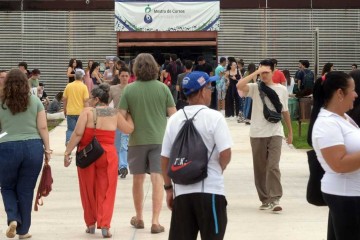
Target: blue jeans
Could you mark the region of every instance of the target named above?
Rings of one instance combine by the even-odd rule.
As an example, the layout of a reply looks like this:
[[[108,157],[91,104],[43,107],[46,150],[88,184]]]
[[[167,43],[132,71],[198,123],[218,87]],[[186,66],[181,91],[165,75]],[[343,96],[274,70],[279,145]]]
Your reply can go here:
[[[67,115],[66,117],[67,121],[67,125],[66,138],[66,145],[68,141],[69,141],[72,134],[75,128],[77,121],[79,117],[79,115]]]
[[[250,110],[251,112],[252,102],[252,98],[248,97],[246,97],[244,102],[244,106],[243,109],[244,109],[243,113],[245,118],[247,119],[251,119],[251,115],[249,114],[251,114]]]
[[[28,233],[31,223],[31,214],[34,191],[39,174],[42,167],[44,150],[43,149],[43,142],[39,139],[32,140],[28,140],[8,142],[0,143],[0,172],[1,192],[7,217],[8,225],[11,221],[15,221],[18,223],[17,228],[17,234],[23,235]]]
[[[127,134],[121,133],[117,128],[116,133],[115,144],[119,160],[119,169],[122,168],[127,168],[128,166],[127,158],[128,156],[128,147],[129,135]]]

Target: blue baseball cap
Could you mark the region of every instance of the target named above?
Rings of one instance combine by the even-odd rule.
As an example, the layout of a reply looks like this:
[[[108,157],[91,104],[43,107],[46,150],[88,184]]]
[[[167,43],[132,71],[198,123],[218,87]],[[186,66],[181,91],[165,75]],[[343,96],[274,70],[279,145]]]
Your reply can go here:
[[[193,71],[185,76],[182,82],[182,86],[184,94],[188,96],[189,95],[202,89],[207,83],[216,81],[220,78],[218,76],[208,77],[210,76],[206,73],[201,71]]]

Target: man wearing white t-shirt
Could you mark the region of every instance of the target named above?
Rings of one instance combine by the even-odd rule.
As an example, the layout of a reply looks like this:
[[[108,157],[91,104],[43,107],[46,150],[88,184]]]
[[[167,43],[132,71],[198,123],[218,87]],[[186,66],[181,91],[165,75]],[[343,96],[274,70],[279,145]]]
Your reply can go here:
[[[281,121],[273,123],[266,120],[263,113],[264,106],[259,93],[259,88],[257,83],[248,83],[259,74],[265,85],[275,91],[282,105],[282,116],[289,131],[287,140],[288,144],[292,144],[292,130],[289,112],[288,111],[288,95],[286,87],[280,84],[275,84],[272,79],[274,70],[274,63],[270,60],[264,60],[260,62],[260,66],[258,70],[246,77],[240,80],[237,84],[238,90],[243,91],[247,97],[251,97],[253,101],[252,112],[252,118],[250,130],[250,140],[252,149],[253,157],[254,172],[255,184],[259,198],[262,203],[259,209],[264,210],[270,209],[274,212],[281,212],[282,208],[279,201],[282,196],[281,174],[279,166],[282,144],[282,139],[284,135],[283,127]],[[270,110],[274,110],[275,108],[266,96],[265,98],[266,104]]]
[[[216,81],[216,76],[211,78],[204,72],[194,71],[186,76],[183,80],[183,90],[189,101],[189,105],[184,108],[186,115],[191,118],[198,112],[193,121],[195,127],[201,136],[208,150],[209,162],[208,160],[207,178],[199,182],[187,185],[173,184],[167,173],[171,148],[178,133],[182,127],[186,118],[183,111],[179,111],[170,117],[166,128],[161,152],[162,160],[162,168],[165,186],[167,204],[172,213],[169,240],[196,240],[199,230],[203,240],[220,240],[224,238],[225,231],[227,223],[227,215],[226,210],[227,202],[225,198],[223,172],[230,161],[232,140],[226,121],[220,112],[208,108],[211,101],[211,94],[214,88],[211,86],[211,82]]]

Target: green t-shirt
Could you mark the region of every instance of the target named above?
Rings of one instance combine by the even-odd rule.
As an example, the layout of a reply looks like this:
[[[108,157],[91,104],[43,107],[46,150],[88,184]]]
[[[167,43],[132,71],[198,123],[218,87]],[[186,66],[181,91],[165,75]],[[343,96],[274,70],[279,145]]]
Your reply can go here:
[[[24,140],[37,139],[41,139],[37,127],[37,114],[44,109],[43,105],[38,97],[33,95],[30,95],[29,105],[26,111],[13,115],[6,105],[3,106],[7,109],[2,109],[2,103],[0,100],[0,117],[1,133],[6,132],[8,133],[4,137],[0,138],[0,142],[6,142]]]
[[[30,88],[37,87],[39,86],[39,79],[35,79],[31,78],[28,80]]]
[[[125,88],[118,108],[129,111],[133,119],[135,127],[134,132],[130,135],[129,146],[156,144],[162,144],[164,134],[167,122],[167,108],[175,106],[174,100],[168,87],[164,84],[156,80],[148,81],[142,81],[138,80],[125,87]]]

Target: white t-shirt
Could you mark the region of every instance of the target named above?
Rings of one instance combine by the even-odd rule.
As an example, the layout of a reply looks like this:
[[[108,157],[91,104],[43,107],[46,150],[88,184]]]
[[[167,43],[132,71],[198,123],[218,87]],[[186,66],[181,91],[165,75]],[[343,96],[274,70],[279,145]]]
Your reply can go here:
[[[276,136],[280,136],[284,137],[284,133],[283,128],[281,121],[277,123],[271,123],[264,118],[263,111],[263,104],[259,94],[258,83],[248,83],[249,88],[249,92],[247,93],[247,97],[251,97],[253,101],[252,106],[252,110],[250,132],[250,137],[256,138]],[[277,94],[282,104],[282,112],[288,111],[288,95],[287,88],[281,84],[274,84],[268,86],[273,89]],[[267,97],[265,97],[265,102],[268,108],[275,111],[275,108]]]
[[[293,76],[292,78],[291,76],[290,81],[290,86],[289,84],[288,86],[286,81],[286,85],[288,93],[289,94],[293,94],[293,91],[295,83]]]
[[[360,129],[352,119],[347,114],[346,116],[347,120],[336,114],[325,109],[321,109],[313,128],[312,137],[313,148],[322,167],[326,171],[321,181],[321,188],[322,192],[335,195],[344,196],[360,196],[360,169],[350,173],[335,173],[326,162],[321,153],[321,149],[338,145],[345,145],[346,151],[348,153],[352,153],[360,151]]]
[[[220,112],[210,109],[203,105],[191,105],[184,108],[186,114],[190,119],[200,108],[205,108],[198,113],[193,121],[196,128],[200,134],[208,150],[208,155],[209,157],[215,143],[216,145],[208,164],[208,177],[204,179],[204,190],[202,187],[202,181],[189,185],[174,184],[175,193],[175,197],[183,194],[196,193],[202,192],[221,195],[225,195],[224,188],[224,181],[221,167],[219,161],[219,153],[231,147],[233,143],[226,121]],[[171,148],[176,137],[179,131],[183,125],[186,119],[184,112],[180,110],[170,117],[167,124],[163,141],[161,156],[169,158],[170,156]]]

